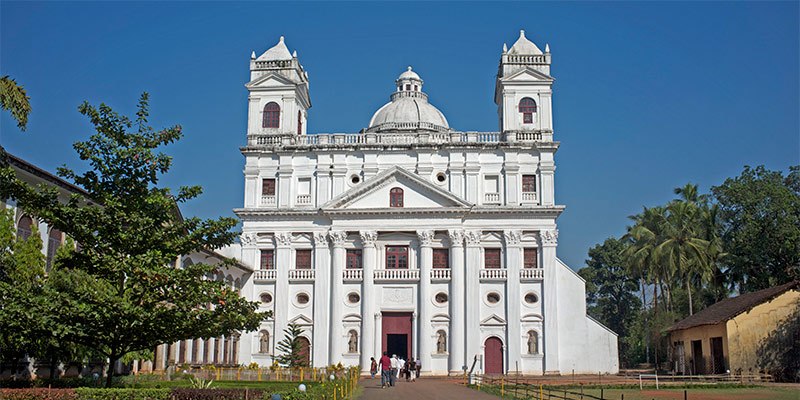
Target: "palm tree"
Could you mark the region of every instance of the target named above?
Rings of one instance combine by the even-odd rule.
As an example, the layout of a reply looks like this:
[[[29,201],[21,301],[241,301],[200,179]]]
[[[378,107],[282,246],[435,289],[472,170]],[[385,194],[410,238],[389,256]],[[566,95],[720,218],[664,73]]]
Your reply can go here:
[[[709,241],[704,239],[704,229],[702,229],[702,209],[693,201],[673,201],[667,207],[668,214],[662,226],[662,240],[655,249],[656,258],[669,270],[678,272],[686,285],[689,303],[689,315],[693,314],[691,282],[697,279],[702,282],[710,280],[711,270],[708,260]]]

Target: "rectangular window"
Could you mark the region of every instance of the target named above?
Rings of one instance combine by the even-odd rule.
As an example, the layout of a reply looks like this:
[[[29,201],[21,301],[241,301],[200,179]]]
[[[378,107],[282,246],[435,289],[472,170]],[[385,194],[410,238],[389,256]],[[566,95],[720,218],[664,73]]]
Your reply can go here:
[[[275,194],[276,185],[276,181],[273,177],[268,179],[263,179],[262,182],[262,195],[265,196],[274,196]]]
[[[537,268],[537,264],[538,254],[536,248],[524,248],[524,268]]]
[[[433,249],[433,268],[449,268],[449,249]]]
[[[274,250],[270,249],[268,250],[261,250],[260,270],[265,270],[274,269]]]
[[[533,113],[532,113],[527,112],[523,113],[523,123],[528,124],[533,123]]]
[[[346,252],[346,269],[362,269],[362,250],[358,249],[347,249]]]
[[[484,249],[484,268],[501,268],[501,251],[498,247],[497,249]]]
[[[408,269],[408,246],[386,246],[386,269]]]
[[[296,256],[295,269],[311,269],[311,250],[296,250]]]
[[[499,193],[499,176],[485,176],[484,181],[484,185],[485,193]]]
[[[533,175],[523,175],[522,180],[522,192],[529,193],[537,192],[536,191],[536,183],[535,176]]]
[[[309,178],[300,178],[298,181],[298,192],[296,192],[300,195],[306,195],[311,194],[311,179]]]

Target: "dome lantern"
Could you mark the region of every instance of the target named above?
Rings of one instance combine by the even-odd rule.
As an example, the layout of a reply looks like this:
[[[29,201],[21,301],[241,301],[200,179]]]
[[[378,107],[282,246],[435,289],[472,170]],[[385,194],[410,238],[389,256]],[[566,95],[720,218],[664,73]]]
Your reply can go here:
[[[427,94],[422,91],[423,81],[410,65],[396,80],[396,91],[390,96],[391,101],[376,111],[371,120],[366,132],[449,132],[450,128],[444,115],[434,106],[429,103]]]

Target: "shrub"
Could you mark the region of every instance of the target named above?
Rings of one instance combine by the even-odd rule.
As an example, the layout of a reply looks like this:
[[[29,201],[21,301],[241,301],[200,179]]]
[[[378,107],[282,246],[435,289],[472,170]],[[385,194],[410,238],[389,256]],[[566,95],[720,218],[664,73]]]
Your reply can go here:
[[[7,400],[78,400],[78,396],[73,389],[57,389],[34,388],[30,389],[0,389],[0,399]]]
[[[122,388],[109,388],[105,389],[93,388],[79,388],[75,390],[78,395],[77,400],[169,400],[170,389],[144,389]]]
[[[258,389],[202,389],[180,388],[174,388],[171,393],[170,400],[245,400],[245,394],[247,390],[247,399],[258,399],[264,396],[264,390]]]

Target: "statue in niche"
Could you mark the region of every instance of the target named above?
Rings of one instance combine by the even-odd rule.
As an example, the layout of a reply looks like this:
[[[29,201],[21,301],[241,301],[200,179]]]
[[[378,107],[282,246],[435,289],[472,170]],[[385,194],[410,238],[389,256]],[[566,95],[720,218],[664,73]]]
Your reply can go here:
[[[445,332],[440,330],[438,333],[437,344],[437,353],[446,353],[447,341]]]
[[[351,353],[357,353],[358,351],[358,335],[356,331],[355,330],[351,330],[349,335],[348,348],[348,352]]]
[[[263,331],[259,342],[259,352],[263,354],[265,354],[269,353],[269,333],[265,331]]]
[[[528,336],[527,347],[528,345],[528,354],[538,354],[538,334],[534,331],[529,331]]]

